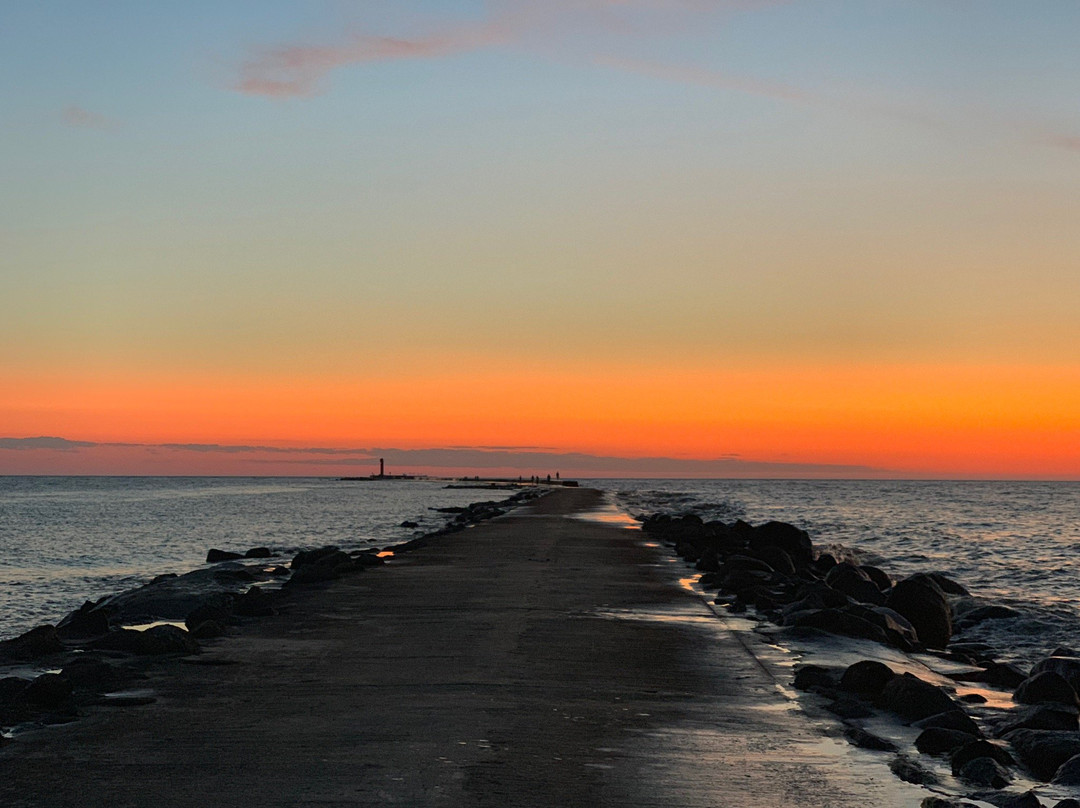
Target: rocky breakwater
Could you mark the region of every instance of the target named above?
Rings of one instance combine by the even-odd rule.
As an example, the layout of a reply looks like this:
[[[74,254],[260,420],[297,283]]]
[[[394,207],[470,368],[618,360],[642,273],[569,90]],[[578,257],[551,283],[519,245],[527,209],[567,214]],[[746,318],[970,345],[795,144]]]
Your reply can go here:
[[[207,554],[208,566],[182,575],[162,574],[142,586],[85,603],[55,625],[42,625],[14,638],[0,642],[0,730],[12,736],[29,729],[76,720],[85,710],[102,707],[134,707],[154,702],[152,692],[140,687],[150,668],[179,659],[195,663],[204,645],[219,642],[252,620],[272,617],[287,609],[297,590],[325,585],[385,565],[384,555],[394,556],[421,547],[436,536],[459,532],[474,524],[496,517],[544,492],[529,490],[499,502],[480,502],[453,511],[453,517],[444,528],[395,546],[391,552],[369,549],[347,552],[334,545],[296,551],[287,564],[279,551],[259,546],[241,553],[213,548]],[[0,733],[0,745],[9,741]]]
[[[852,638],[847,656],[870,640],[889,650],[847,665],[803,665],[795,669],[793,686],[820,698],[826,712],[841,722],[843,735],[856,746],[890,755],[889,765],[895,775],[948,796],[927,798],[925,805],[945,808],[962,796],[1005,808],[1072,807],[1080,782],[1080,653],[1058,647],[1030,670],[1000,659],[990,646],[954,641],[957,630],[985,621],[1016,616],[1008,606],[979,602],[959,583],[936,571],[894,580],[881,567],[855,563],[816,551],[807,532],[787,523],[705,522],[694,514],[643,516],[642,528],[702,573],[698,583],[707,592],[717,591],[714,602],[734,613],[753,612],[774,636],[812,644],[831,635]]]

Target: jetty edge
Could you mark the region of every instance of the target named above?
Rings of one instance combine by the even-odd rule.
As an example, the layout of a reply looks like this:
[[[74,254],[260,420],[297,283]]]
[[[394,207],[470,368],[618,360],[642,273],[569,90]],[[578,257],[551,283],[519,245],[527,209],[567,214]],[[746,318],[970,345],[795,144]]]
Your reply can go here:
[[[0,752],[0,799],[14,806],[372,805],[503,806],[815,806],[914,805],[927,792],[894,780],[862,775],[843,744],[830,742],[781,695],[769,673],[698,596],[678,584],[662,552],[635,532],[588,518],[603,500],[598,490],[558,489],[531,504],[466,530],[439,536],[375,571],[292,592],[289,611],[250,623],[240,635],[213,641],[191,664],[174,663],[150,668],[141,686],[158,700],[131,709],[95,708],[79,722],[24,734]]]

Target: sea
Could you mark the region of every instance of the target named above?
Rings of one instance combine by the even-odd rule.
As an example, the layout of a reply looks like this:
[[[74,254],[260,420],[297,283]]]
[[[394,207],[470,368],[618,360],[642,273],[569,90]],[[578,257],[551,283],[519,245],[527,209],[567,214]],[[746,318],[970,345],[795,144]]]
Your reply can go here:
[[[85,601],[141,585],[160,573],[183,573],[202,566],[209,548],[239,551],[265,545],[284,561],[299,549],[335,544],[345,549],[388,548],[445,525],[448,515],[435,509],[506,497],[505,492],[449,488],[435,481],[356,482],[321,478],[31,477],[0,477],[0,638],[12,637],[40,623],[55,622]],[[897,578],[918,572],[941,571],[966,586],[974,598],[966,606],[997,603],[1016,609],[1017,617],[984,622],[963,632],[958,639],[990,643],[1002,658],[1029,664],[1059,646],[1080,647],[1080,482],[762,480],[593,480],[581,482],[604,490],[614,506],[631,515],[696,512],[706,520],[787,521],[806,529],[817,547],[882,568]]]

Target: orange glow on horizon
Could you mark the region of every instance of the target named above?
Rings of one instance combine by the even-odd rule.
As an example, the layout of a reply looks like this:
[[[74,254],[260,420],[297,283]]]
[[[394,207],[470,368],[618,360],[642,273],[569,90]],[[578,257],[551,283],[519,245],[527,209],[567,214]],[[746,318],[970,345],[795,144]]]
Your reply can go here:
[[[417,448],[465,445],[541,446],[555,450],[627,457],[660,456],[706,459],[732,454],[755,461],[865,465],[902,474],[936,475],[1080,477],[1080,369],[1072,367],[869,365],[736,366],[703,372],[610,362],[602,371],[486,368],[464,372],[403,374],[357,380],[322,377],[280,379],[190,374],[187,378],[96,374],[64,379],[25,376],[0,399],[0,417],[7,437],[53,435],[79,440],[106,441]]]

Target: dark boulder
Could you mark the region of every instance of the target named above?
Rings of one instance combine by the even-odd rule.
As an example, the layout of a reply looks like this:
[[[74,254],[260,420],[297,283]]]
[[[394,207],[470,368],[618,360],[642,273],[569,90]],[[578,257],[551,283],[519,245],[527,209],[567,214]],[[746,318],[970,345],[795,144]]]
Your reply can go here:
[[[923,729],[938,728],[962,732],[977,738],[982,737],[982,732],[976,722],[968,715],[960,710],[952,710],[941,713],[914,722],[913,726]]]
[[[385,559],[379,556],[376,551],[365,551],[354,552],[351,556],[356,564],[362,567],[375,567],[385,565]]]
[[[1024,704],[1033,704],[1054,703],[1072,706],[1080,706],[1076,692],[1070,684],[1059,674],[1050,671],[1046,671],[1034,675],[1020,684],[1013,694],[1013,701]]]
[[[54,673],[44,673],[32,680],[23,691],[21,697],[33,709],[39,711],[53,711],[62,709],[70,705],[73,688],[72,683],[62,676]]]
[[[897,748],[895,744],[888,740],[873,734],[857,726],[848,726],[844,732],[845,737],[854,745],[864,749],[875,751],[896,752]]]
[[[253,586],[236,598],[233,604],[233,610],[235,614],[247,617],[256,617],[271,616],[277,614],[273,599],[265,590],[257,586]]]
[[[93,643],[93,647],[108,650],[118,651],[140,655],[191,654],[198,651],[198,644],[189,632],[172,625],[161,625],[142,631],[127,629],[114,630]]]
[[[883,663],[872,660],[865,660],[853,664],[846,669],[839,683],[841,688],[848,691],[870,699],[875,699],[880,696],[884,688],[896,675],[888,666]]]
[[[772,521],[754,527],[748,543],[749,548],[756,552],[770,546],[779,548],[787,554],[797,569],[809,566],[813,560],[813,550],[812,543],[807,532],[787,523]]]
[[[951,675],[954,680],[968,682],[981,682],[1004,688],[1014,689],[1029,677],[1013,663],[1005,663],[989,662],[980,670],[960,673]]]
[[[98,692],[105,692],[122,687],[126,682],[135,676],[132,672],[124,670],[99,659],[83,655],[66,664],[59,675],[69,682],[75,690]]]
[[[905,651],[921,650],[921,644],[914,628],[908,620],[896,612],[884,606],[852,603],[843,608],[844,611],[878,626],[884,630],[888,639],[888,644]]]
[[[796,689],[806,691],[814,687],[835,688],[837,681],[836,676],[833,670],[817,665],[803,665],[795,670],[793,684]]]
[[[1080,800],[1073,798],[1066,798],[1056,803],[1052,808],[1080,808]]]
[[[211,639],[223,636],[227,633],[227,629],[224,624],[215,620],[206,620],[193,627],[189,626],[189,630],[193,638],[197,640],[202,640]]]
[[[875,583],[872,582],[868,575],[859,568],[847,562],[842,562],[833,567],[827,574],[824,582],[831,587],[849,596],[858,602],[880,605],[885,604],[885,597]]]
[[[206,563],[216,563],[235,560],[242,559],[243,555],[239,553],[212,548],[207,552]]]
[[[268,547],[254,547],[245,552],[244,557],[248,559],[263,559],[272,557],[273,553]]]
[[[399,527],[406,528],[415,528],[419,527],[418,523],[414,521],[409,520],[405,520],[399,524]]]
[[[0,643],[0,659],[23,661],[31,661],[66,650],[53,625],[42,625],[12,639]]]
[[[794,576],[796,572],[796,567],[789,554],[779,547],[772,545],[766,545],[751,549],[752,556],[763,561],[772,569],[785,576]]]
[[[1042,803],[1032,790],[1019,794],[1002,793],[998,794],[984,794],[978,796],[982,801],[987,802],[999,808],[1043,808]]]
[[[796,616],[790,624],[799,627],[815,628],[831,634],[871,640],[883,644],[889,644],[889,638],[884,629],[868,621],[839,609],[826,609],[819,611],[806,613]]]
[[[1030,729],[1018,729],[1007,733],[1004,737],[1009,743],[1017,756],[1036,778],[1048,782],[1063,763],[1080,753],[1080,732],[1072,732]]]
[[[1060,765],[1053,777],[1051,782],[1057,785],[1080,786],[1080,753],[1070,758]]]
[[[1055,654],[1038,662],[1031,670],[1031,676],[1046,672],[1056,673],[1065,679],[1076,691],[1080,694],[1080,657]]]
[[[931,796],[923,799],[920,804],[920,808],[978,808],[974,804],[957,800],[948,799],[939,797]]]
[[[929,648],[945,648],[952,634],[951,609],[944,594],[933,578],[926,575],[916,575],[896,583],[888,595],[885,605],[902,615],[913,625],[921,642]]]
[[[1007,606],[999,605],[989,605],[965,612],[958,617],[957,624],[959,628],[968,628],[988,620],[1009,619],[1020,616],[1020,612]]]
[[[919,762],[904,755],[897,755],[889,764],[890,770],[901,780],[918,785],[934,786],[940,784],[937,776],[926,768]]]
[[[866,706],[866,704],[858,699],[845,695],[841,695],[825,705],[825,709],[844,720],[868,718],[873,715],[873,711]]]
[[[956,773],[961,779],[976,786],[995,789],[999,789],[1007,787],[1012,779],[1008,769],[991,757],[979,757],[966,762]]]
[[[885,708],[910,721],[915,721],[948,711],[962,709],[943,689],[928,683],[908,673],[894,677],[886,684],[881,693],[881,703]]]
[[[968,597],[970,593],[967,589],[953,579],[939,572],[932,572],[927,574],[944,594]]]
[[[87,601],[83,606],[64,617],[56,626],[57,636],[63,640],[75,640],[88,639],[100,636],[108,632],[110,628],[109,618],[105,609],[98,608],[98,603]]]
[[[878,567],[867,565],[860,565],[859,568],[878,588],[881,592],[886,592],[892,587],[893,583],[889,575]]]
[[[917,750],[924,754],[934,755],[950,753],[970,742],[974,738],[971,734],[962,731],[937,727],[926,728],[916,739],[915,744]]]
[[[1047,703],[1007,712],[1004,721],[995,728],[995,735],[1001,737],[1014,730],[1021,729],[1035,729],[1069,731],[1077,731],[1080,727],[1077,709],[1059,704]]]
[[[230,593],[220,593],[208,597],[204,602],[187,614],[184,623],[189,630],[207,621],[215,621],[223,624],[228,622],[232,613],[235,597]]]
[[[1001,746],[987,740],[979,739],[971,740],[951,753],[950,758],[953,774],[959,774],[963,767],[971,761],[980,758],[991,758],[1003,766],[1008,766],[1014,763],[1012,756]]]

